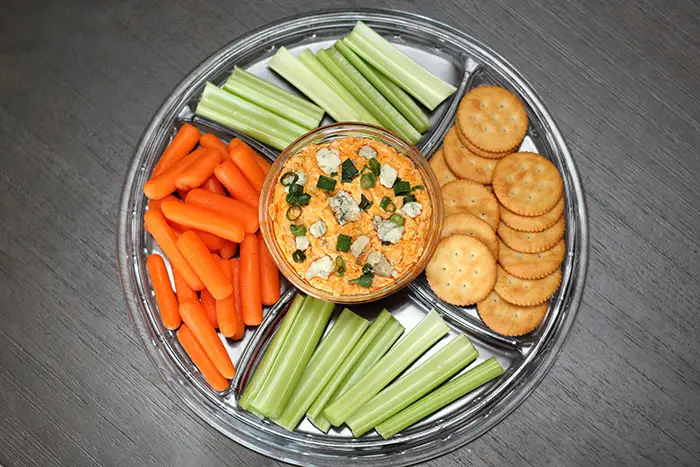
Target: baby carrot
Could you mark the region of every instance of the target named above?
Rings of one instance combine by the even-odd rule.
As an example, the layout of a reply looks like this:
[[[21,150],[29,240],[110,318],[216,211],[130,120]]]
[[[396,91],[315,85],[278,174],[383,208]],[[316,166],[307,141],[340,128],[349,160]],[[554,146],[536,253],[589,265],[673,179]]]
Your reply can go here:
[[[181,303],[187,300],[198,300],[197,294],[187,283],[182,276],[177,270],[173,268],[173,276],[175,285],[175,289],[178,302]]]
[[[184,324],[177,333],[178,340],[194,364],[211,387],[216,391],[220,392],[226,390],[229,386],[229,381],[224,378],[214,365],[202,346],[197,340],[190,329]]]
[[[181,321],[178,309],[178,302],[174,292],[173,292],[168,274],[163,258],[157,254],[151,254],[147,260],[147,268],[155,294],[164,327],[171,330],[177,329],[180,325]]]
[[[233,147],[229,152],[231,160],[233,161],[249,182],[258,192],[261,190],[265,175],[260,168],[256,160],[257,158],[257,154],[250,146],[243,142]]]
[[[143,192],[150,199],[161,199],[176,190],[176,180],[180,174],[190,166],[195,163],[209,150],[204,148],[198,148],[189,155],[175,162],[172,166],[158,175],[155,175],[144,184]]]
[[[212,258],[210,253],[206,246],[195,232],[187,231],[182,234],[177,240],[177,247],[187,261],[200,277],[202,282],[215,299],[222,299],[232,293],[233,289],[231,284]]]
[[[217,178],[224,186],[232,197],[240,201],[247,203],[257,209],[259,198],[259,193],[251,186],[235,164],[230,160],[219,165],[214,172]]]
[[[234,292],[233,291],[235,307],[238,319],[242,321],[242,303],[241,296],[240,277],[241,271],[240,264],[240,260],[237,258],[233,258],[229,260],[232,272],[232,281]]]
[[[209,149],[205,149],[206,152],[179,174],[175,180],[175,186],[180,190],[190,190],[203,184],[206,180],[212,176],[216,167],[221,161],[221,156],[219,150]]]
[[[245,327],[240,317],[236,312],[235,305],[235,298],[233,293],[224,299],[216,301],[216,311],[218,324],[222,335],[229,338],[236,339],[243,338]],[[222,271],[231,283],[233,279],[232,274],[232,270],[229,261],[222,259],[216,255],[212,255],[217,262]]]
[[[258,238],[260,265],[260,290],[261,300],[264,305],[273,305],[280,299],[280,283],[278,270],[259,232]]]
[[[171,167],[179,160],[189,154],[196,145],[200,136],[200,132],[192,124],[185,123],[179,130],[162,155],[153,172],[153,175],[156,176],[164,172]]]
[[[205,244],[210,251],[217,251],[225,245],[225,243],[229,240],[225,240],[218,236],[210,233],[195,229],[191,229],[186,226],[176,223],[178,222],[169,221],[169,223],[175,232],[178,237],[184,232],[188,230],[191,230],[197,233],[198,235]],[[175,201],[180,202],[179,199]]]
[[[237,244],[229,241],[225,241],[225,243],[219,250],[219,254],[223,259],[227,260],[231,258],[235,255],[237,248]]]
[[[238,138],[234,138],[230,140],[227,146],[227,151],[229,154],[231,150],[235,147],[244,142],[240,139]]]
[[[234,242],[239,242],[243,239],[244,231],[241,223],[237,220],[223,215],[217,212],[191,205],[177,202],[165,202],[161,206],[164,216],[169,220],[175,222],[191,229],[195,229],[204,231]]]
[[[240,221],[243,227],[245,233],[255,233],[259,228],[259,223],[257,210],[250,205],[240,201],[212,193],[202,189],[194,189],[190,191],[185,199],[186,204],[188,204],[217,212],[227,217]]]
[[[203,289],[200,293],[200,303],[206,314],[210,322],[215,329],[219,328],[216,305],[217,300],[215,299],[207,289]]]
[[[215,176],[211,176],[201,187],[202,189],[224,196],[228,195],[224,187],[218,180]]]
[[[150,210],[154,210],[158,211],[162,213],[161,206],[164,201],[180,201],[172,194],[160,199],[152,199],[148,201],[148,209]]]
[[[271,163],[265,158],[256,151],[252,151],[255,156],[256,162],[262,171],[265,176],[271,167]],[[228,145],[228,152],[230,153],[233,148],[240,144],[246,144],[238,138],[233,138]]]
[[[148,210],[144,215],[145,227],[170,261],[172,267],[180,273],[191,289],[198,290],[205,288],[198,275],[180,252],[176,244],[178,238],[174,231],[169,225],[160,211]]]
[[[260,256],[257,238],[255,234],[246,234],[240,245],[240,262],[241,268],[240,285],[242,293],[241,296],[241,313],[243,321],[246,325],[255,326],[260,324],[262,320],[262,306],[260,292]]]
[[[219,372],[224,378],[231,379],[235,376],[235,370],[228,354],[223,344],[208,319],[205,312],[199,303],[195,301],[186,301],[180,305],[180,313],[183,321],[189,328],[194,336],[211,360],[213,364]]]
[[[201,135],[199,142],[201,146],[207,148],[216,150],[220,152],[222,162],[229,159],[229,154],[227,146],[217,137],[213,134],[209,133],[205,133]]]

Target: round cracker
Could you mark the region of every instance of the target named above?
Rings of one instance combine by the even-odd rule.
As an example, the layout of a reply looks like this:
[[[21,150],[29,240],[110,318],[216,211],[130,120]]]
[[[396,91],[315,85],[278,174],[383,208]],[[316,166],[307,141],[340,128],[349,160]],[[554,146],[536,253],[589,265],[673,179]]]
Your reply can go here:
[[[533,331],[540,325],[546,314],[548,307],[548,302],[533,306],[526,307],[514,305],[501,298],[496,291],[492,291],[485,299],[477,304],[477,310],[480,317],[486,326],[498,333],[505,336],[521,336]]]
[[[566,245],[564,239],[561,239],[554,247],[546,251],[532,254],[519,252],[510,248],[502,242],[499,243],[499,255],[497,259],[500,265],[510,274],[521,279],[540,279],[552,273],[558,269],[566,256]]]
[[[453,173],[451,171],[447,165],[444,158],[443,148],[440,148],[432,157],[429,162],[429,163],[435,174],[441,187],[452,181],[458,180],[457,176]]]
[[[462,144],[457,135],[456,130],[453,126],[445,137],[443,144],[443,153],[445,161],[452,172],[460,178],[468,179],[483,184],[490,184],[497,161],[480,157],[473,154]]]
[[[559,220],[551,227],[540,232],[521,232],[510,228],[502,222],[498,225],[498,234],[505,244],[514,250],[524,253],[539,253],[553,248],[561,239],[565,231],[565,217],[561,216]]]
[[[527,152],[519,152],[508,155],[500,161],[494,172],[492,182],[494,192],[500,201],[507,209],[524,216],[540,216],[552,210],[562,196],[563,190],[563,180],[555,165],[550,161],[539,154]]]
[[[521,143],[528,129],[528,117],[524,106],[516,96],[506,89],[496,86],[482,86],[470,90],[464,97],[459,106],[456,117],[460,129],[469,142],[475,146],[488,152],[497,153],[513,150]]]
[[[563,195],[552,210],[540,216],[528,217],[530,216],[522,216],[511,211],[501,204],[500,208],[500,220],[512,229],[525,232],[540,232],[554,225],[563,214],[565,206],[565,200]]]
[[[480,157],[490,159],[500,159],[514,152],[517,148],[517,147],[513,150],[502,152],[495,153],[491,152],[485,151],[475,146],[465,137],[457,125],[456,127],[458,137],[464,146],[468,148],[472,153]]]
[[[528,280],[518,278],[508,273],[500,266],[498,266],[498,277],[494,289],[501,298],[515,305],[522,306],[533,306],[541,304],[550,299],[556,292],[561,284],[562,274],[560,270],[557,270],[551,274],[540,279]]]
[[[457,213],[448,215],[444,218],[443,222],[442,239],[454,235],[468,235],[473,237],[485,244],[494,257],[498,259],[498,239],[495,233],[488,223],[469,213]]]
[[[485,245],[473,237],[465,235],[453,235],[440,241],[436,250],[426,268],[426,278],[431,288],[439,298],[453,305],[462,306],[472,305],[484,299],[493,288],[496,281],[497,269],[496,260]]]
[[[457,180],[444,185],[441,190],[445,211],[445,215],[461,212],[468,212],[487,222],[494,231],[498,228],[499,218],[499,205],[497,200],[494,195],[483,185],[467,180]]]

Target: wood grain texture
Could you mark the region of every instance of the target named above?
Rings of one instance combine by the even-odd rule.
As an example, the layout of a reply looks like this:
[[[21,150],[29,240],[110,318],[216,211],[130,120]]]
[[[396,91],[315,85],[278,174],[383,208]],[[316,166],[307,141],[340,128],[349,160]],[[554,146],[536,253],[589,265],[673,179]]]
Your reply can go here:
[[[131,2],[5,2],[0,17],[0,407],[0,464],[5,466],[96,465],[278,465],[226,439],[176,402],[139,344],[126,313],[118,281],[114,251],[118,197],[131,153],[149,118],[182,77],[199,62],[239,34],[285,16],[324,7],[373,6],[372,2],[299,2],[262,0],[250,5],[227,1]],[[528,400],[501,424],[470,445],[427,464],[432,466],[571,465],[697,465],[700,461],[700,322],[696,305],[700,302],[700,131],[700,3],[689,1],[470,1],[443,0],[438,2],[391,1],[381,6],[426,14],[465,30],[507,57],[533,84],[560,125],[579,168],[588,199],[591,230],[591,255],[587,287],[576,325],[553,369]]]

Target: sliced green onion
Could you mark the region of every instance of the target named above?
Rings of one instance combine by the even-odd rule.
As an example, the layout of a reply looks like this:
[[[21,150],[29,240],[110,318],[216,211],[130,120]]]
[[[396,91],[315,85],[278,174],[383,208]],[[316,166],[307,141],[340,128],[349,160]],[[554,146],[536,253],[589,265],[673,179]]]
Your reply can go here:
[[[369,200],[362,193],[361,198],[361,200],[359,204],[360,209],[364,210],[365,211],[371,207],[373,203],[373,202]]]
[[[412,187],[411,191],[421,190],[425,190],[425,187],[422,185],[417,185],[413,187]]]
[[[352,416],[345,421],[356,437],[360,436],[428,393],[476,359],[478,353],[470,341],[461,334],[442,347],[429,358],[381,391]]]
[[[375,176],[379,177],[381,170],[381,166],[379,162],[376,158],[371,158],[368,163],[370,168],[374,174]]]
[[[291,221],[293,221],[297,219],[301,216],[302,212],[301,206],[297,205],[293,205],[288,208],[288,209],[286,213],[286,218]]]
[[[301,225],[290,224],[290,230],[294,236],[302,236],[306,234],[307,230],[305,226]]]
[[[403,203],[404,205],[411,202],[415,202],[416,200],[416,196],[412,194],[403,197]]]
[[[454,401],[503,374],[505,370],[493,356],[480,364],[451,380],[406,408],[376,426],[376,430],[383,438],[387,439],[420,420],[446,406]]]
[[[295,183],[292,183],[289,187],[289,193],[299,195],[304,192],[303,191],[303,186],[299,184]]]
[[[354,164],[351,159],[347,158],[342,164],[342,168],[341,179],[342,183],[348,183],[350,182],[359,175],[359,172]]]
[[[422,133],[426,131],[430,128],[430,120],[416,102],[405,91],[358,56],[347,44],[347,40],[343,39],[336,42],[334,46],[342,53],[377,90],[383,94],[386,98],[411,124],[415,128]]]
[[[403,226],[405,223],[405,218],[399,214],[392,214],[389,220],[398,226]]]
[[[371,274],[363,274],[357,278],[349,281],[350,283],[357,284],[360,286],[365,287],[369,287],[371,286],[374,275],[370,273]]]
[[[320,189],[325,191],[332,192],[335,188],[337,181],[334,179],[327,177],[323,175],[320,175],[316,186]]]
[[[289,171],[282,175],[280,179],[280,183],[284,186],[289,186],[296,183],[299,177],[297,173],[290,171]]]
[[[337,172],[332,172],[330,175],[332,176],[330,177],[334,177],[338,176],[338,172],[336,171]]]
[[[380,207],[384,210],[388,212],[395,212],[396,210],[396,206],[393,201],[389,197],[385,196],[381,199],[380,203]]]
[[[410,183],[407,181],[397,180],[393,187],[394,193],[397,196],[405,195],[410,193],[411,191]]]
[[[367,173],[362,176],[360,181],[362,189],[369,189],[375,186],[377,180],[375,175],[372,173]]]
[[[456,91],[455,87],[445,82],[419,65],[362,22],[358,21],[355,27],[347,37],[346,43],[357,54],[414,97],[431,111],[435,109],[439,104]]]
[[[279,418],[275,420],[278,424],[290,430],[294,429],[327,383],[369,326],[369,322],[348,309],[344,309],[314,352],[284,410]]]
[[[304,252],[302,250],[298,249],[293,252],[292,257],[295,262],[300,263],[304,262],[306,260],[306,256]]]
[[[285,198],[287,202],[288,203],[292,205],[300,204],[298,202],[299,195],[290,191],[286,196]]]
[[[371,274],[373,273],[373,269],[371,265],[369,264],[365,264],[362,268],[362,273],[365,274]]]
[[[351,243],[352,238],[351,237],[344,234],[339,234],[337,239],[336,248],[338,251],[347,252],[349,251]]]
[[[298,196],[297,201],[301,206],[305,206],[309,204],[311,199],[311,195],[307,193],[303,193]]]
[[[432,310],[427,316],[395,345],[360,379],[346,390],[344,394],[335,400],[324,409],[324,416],[335,426],[339,426],[353,415],[388,384],[437,341],[447,334],[449,329],[436,311]]]
[[[344,260],[340,255],[335,258],[334,267],[335,265],[334,270],[337,275],[341,277],[343,276],[346,271],[346,264]]]

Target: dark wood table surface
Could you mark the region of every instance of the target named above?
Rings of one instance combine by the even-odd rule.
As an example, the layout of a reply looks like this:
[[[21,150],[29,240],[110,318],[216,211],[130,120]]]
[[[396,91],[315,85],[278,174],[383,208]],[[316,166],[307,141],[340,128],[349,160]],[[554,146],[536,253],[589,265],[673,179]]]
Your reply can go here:
[[[188,71],[221,46],[254,27],[296,13],[330,7],[372,6],[372,2],[260,1],[250,5],[222,0],[163,2],[43,2],[3,1],[0,25],[0,465],[98,465],[277,465],[217,433],[175,399],[143,350],[126,313],[115,265],[115,235],[119,193],[135,143],[156,109]],[[577,321],[557,362],[533,394],[501,424],[468,446],[427,464],[435,466],[568,465],[698,465],[700,461],[700,286],[700,157],[700,3],[689,1],[466,1],[442,0],[437,2],[391,1],[382,6],[425,14],[467,31],[501,53],[534,84],[565,135],[580,172],[589,207],[591,246],[587,286]]]

